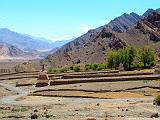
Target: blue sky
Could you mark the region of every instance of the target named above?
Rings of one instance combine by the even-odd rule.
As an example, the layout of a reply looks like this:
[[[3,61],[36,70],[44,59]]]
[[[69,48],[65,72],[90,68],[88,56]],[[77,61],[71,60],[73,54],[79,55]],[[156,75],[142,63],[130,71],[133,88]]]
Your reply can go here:
[[[0,0],[0,28],[7,28],[17,32],[39,37],[44,37],[49,39],[56,40],[68,39],[72,38],[77,37],[85,33],[89,29],[95,28],[105,24],[116,17],[126,12],[128,13],[133,12],[140,14],[142,14],[149,8],[155,9],[160,8],[160,0]]]

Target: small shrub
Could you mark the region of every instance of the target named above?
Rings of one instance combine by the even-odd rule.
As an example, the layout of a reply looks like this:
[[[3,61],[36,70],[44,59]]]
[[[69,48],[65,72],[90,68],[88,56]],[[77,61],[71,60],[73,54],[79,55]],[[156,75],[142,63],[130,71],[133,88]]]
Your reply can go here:
[[[52,72],[52,68],[49,68],[48,71],[50,74]]]
[[[71,65],[70,70],[73,70],[75,68],[72,66]]]
[[[60,72],[64,73],[62,72],[67,72],[69,70],[66,68],[62,68],[61,67]]]
[[[58,69],[52,69],[52,72],[57,73],[58,71]]]
[[[58,71],[58,69],[56,68],[49,68],[48,71],[48,73],[57,73]]]
[[[80,66],[75,66],[74,68],[74,72],[80,72]]]
[[[92,70],[97,70],[98,66],[98,64],[92,64]]]
[[[89,64],[89,69],[92,69],[92,64]]]
[[[155,105],[160,106],[160,95],[159,95],[154,99],[153,104]]]
[[[91,65],[90,64],[86,64],[85,67],[86,72],[87,71],[91,69]]]
[[[97,67],[98,72],[100,70],[105,70],[106,68],[106,64],[98,64],[98,69]]]

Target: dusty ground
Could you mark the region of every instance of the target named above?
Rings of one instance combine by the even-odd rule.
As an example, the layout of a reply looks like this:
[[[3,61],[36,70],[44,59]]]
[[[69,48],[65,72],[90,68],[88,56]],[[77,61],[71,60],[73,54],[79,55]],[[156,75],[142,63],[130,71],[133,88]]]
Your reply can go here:
[[[81,119],[83,120],[87,120],[87,118],[94,118],[98,119],[105,120],[106,118],[110,120],[117,118],[118,119],[122,118],[128,120],[132,118],[136,119],[135,120],[144,118],[145,119],[149,119],[152,114],[155,113],[160,112],[160,109],[152,104],[152,99],[150,98],[143,100],[144,99],[134,100],[119,100],[121,99],[113,100],[101,99],[81,98],[63,98],[55,97],[57,98],[51,97],[26,97],[28,98],[20,102],[21,103],[25,102],[26,103],[25,107],[19,106],[11,106],[10,109],[3,110],[2,109],[0,113],[1,119],[9,118],[9,117],[13,119],[19,118],[24,119],[29,119],[31,115],[31,113],[36,113],[39,117],[41,119],[47,119],[46,116],[47,114],[50,119],[59,120],[77,120]],[[37,110],[39,112],[33,112]]]
[[[158,113],[160,116],[160,107],[153,105],[153,101],[154,97],[160,94],[160,90],[154,87],[160,87],[160,80],[148,80],[146,81],[130,81],[108,82],[82,83],[74,84],[51,86],[41,87],[37,88],[33,86],[26,86],[18,87],[18,89],[22,89],[27,92],[31,95],[46,95],[57,96],[55,97],[33,96],[26,96],[17,98],[16,101],[9,104],[0,104],[0,119],[7,119],[11,120],[20,119],[22,120],[27,119],[31,119],[31,116],[34,114],[38,115],[38,119],[43,119],[66,120],[126,120],[143,120],[154,119],[149,117],[154,113]],[[19,84],[28,83],[36,83],[36,78],[29,77],[32,76],[37,75],[37,73],[30,73],[28,74],[23,73],[19,74],[0,76],[0,80],[1,79],[13,77],[16,79],[6,80],[1,80],[0,83],[8,84],[12,86],[16,86],[17,81]],[[0,86],[0,99],[6,96],[15,95],[15,93],[8,90]],[[91,97],[89,98],[82,98],[84,97]],[[148,85],[150,87],[144,87]],[[61,95],[63,97],[57,97]],[[156,119],[159,120],[159,118]]]
[[[15,93],[0,86],[0,97],[7,96],[14,95]]]

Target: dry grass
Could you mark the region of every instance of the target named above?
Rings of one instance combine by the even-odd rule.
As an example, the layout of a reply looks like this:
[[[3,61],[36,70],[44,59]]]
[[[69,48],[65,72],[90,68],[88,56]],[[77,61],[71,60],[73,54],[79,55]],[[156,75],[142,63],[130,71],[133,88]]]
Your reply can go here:
[[[93,98],[101,98],[108,99],[123,98],[142,98],[146,96],[137,93],[125,92],[102,92],[104,93],[100,92],[102,93],[98,92],[100,93],[96,92],[92,92],[76,91],[41,91],[43,92],[39,92],[32,94],[36,96],[36,95],[41,96],[51,96],[55,97],[53,96],[66,97],[80,97],[84,98],[82,97]]]

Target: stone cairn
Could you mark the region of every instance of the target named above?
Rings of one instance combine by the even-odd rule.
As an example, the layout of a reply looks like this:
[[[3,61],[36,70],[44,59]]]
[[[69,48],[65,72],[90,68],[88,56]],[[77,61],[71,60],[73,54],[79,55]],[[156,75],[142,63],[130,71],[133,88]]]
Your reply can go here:
[[[120,71],[124,71],[124,67],[122,63],[120,63],[118,69]]]
[[[49,78],[47,74],[47,71],[45,71],[45,66],[47,66],[43,64],[42,69],[42,71],[41,71],[37,80],[36,87],[41,87],[50,85],[49,84]]]

